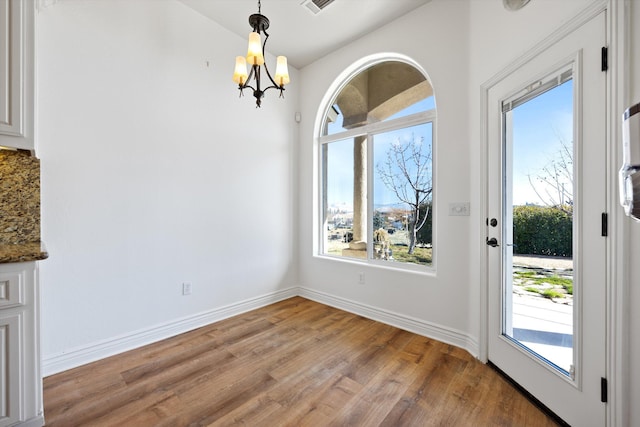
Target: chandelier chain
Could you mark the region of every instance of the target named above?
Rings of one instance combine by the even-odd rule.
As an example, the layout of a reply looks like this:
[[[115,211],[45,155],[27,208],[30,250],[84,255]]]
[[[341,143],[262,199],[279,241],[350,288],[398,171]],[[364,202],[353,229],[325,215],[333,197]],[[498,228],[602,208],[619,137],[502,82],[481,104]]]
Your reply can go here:
[[[258,12],[260,15],[261,11],[261,0],[258,0],[258,10],[259,8]]]

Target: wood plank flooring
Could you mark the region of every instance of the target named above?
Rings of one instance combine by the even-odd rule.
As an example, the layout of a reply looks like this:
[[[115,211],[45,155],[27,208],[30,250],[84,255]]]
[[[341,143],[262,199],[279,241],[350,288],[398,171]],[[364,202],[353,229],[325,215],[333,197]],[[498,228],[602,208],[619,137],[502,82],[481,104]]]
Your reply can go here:
[[[296,297],[150,345],[52,376],[44,378],[44,406],[47,426],[283,426],[556,426],[555,422],[539,410],[497,373],[461,349],[299,297]]]

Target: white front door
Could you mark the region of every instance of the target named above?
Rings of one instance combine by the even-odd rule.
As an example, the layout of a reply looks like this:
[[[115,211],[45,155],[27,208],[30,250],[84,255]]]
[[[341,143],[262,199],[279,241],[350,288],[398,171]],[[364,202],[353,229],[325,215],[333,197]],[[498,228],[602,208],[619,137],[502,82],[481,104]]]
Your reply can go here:
[[[606,73],[601,69],[602,49],[606,44],[604,11],[536,56],[490,88],[487,93],[488,175],[487,236],[489,333],[488,338],[488,359],[567,423],[577,426],[599,426],[605,424],[605,406],[603,392],[605,372],[605,302],[606,259],[603,220],[606,204]]]

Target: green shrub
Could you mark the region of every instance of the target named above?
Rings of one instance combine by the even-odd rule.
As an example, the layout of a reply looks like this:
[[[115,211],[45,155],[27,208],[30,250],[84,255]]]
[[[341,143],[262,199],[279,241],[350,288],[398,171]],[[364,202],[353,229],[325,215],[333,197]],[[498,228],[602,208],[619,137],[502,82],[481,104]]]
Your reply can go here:
[[[426,209],[429,209],[426,221],[422,228],[417,232],[417,242],[421,244],[431,244],[433,241],[432,236],[433,218],[433,212],[432,203],[428,203],[420,205],[420,214],[422,218]]]
[[[514,238],[514,254],[528,254],[549,256],[572,257],[572,217],[561,210],[549,207],[531,206],[518,206],[514,208],[513,216]]]

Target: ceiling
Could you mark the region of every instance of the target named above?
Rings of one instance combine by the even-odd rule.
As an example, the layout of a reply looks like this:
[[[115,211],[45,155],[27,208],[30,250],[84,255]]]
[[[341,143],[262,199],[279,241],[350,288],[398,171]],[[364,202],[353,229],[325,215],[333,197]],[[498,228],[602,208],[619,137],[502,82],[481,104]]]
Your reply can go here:
[[[368,33],[425,4],[431,0],[335,0],[317,14],[313,14],[306,6],[302,5],[303,0],[262,0],[261,13],[270,19],[269,36],[267,49],[271,54],[287,56],[290,66],[300,69],[346,44],[363,36]],[[183,3],[245,39],[251,30],[248,20],[249,15],[258,12],[258,0],[179,0]]]

